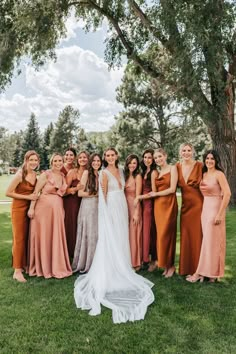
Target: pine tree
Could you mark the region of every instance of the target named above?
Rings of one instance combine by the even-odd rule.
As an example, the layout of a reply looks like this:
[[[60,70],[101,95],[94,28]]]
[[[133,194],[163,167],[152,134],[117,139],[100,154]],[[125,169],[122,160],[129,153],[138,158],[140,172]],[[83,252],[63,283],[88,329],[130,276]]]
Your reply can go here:
[[[23,134],[22,129],[20,132],[16,133],[14,133],[15,137],[15,148],[13,154],[11,164],[12,162],[12,166],[17,167],[19,167],[23,162],[22,144],[22,138]]]
[[[45,170],[49,168],[49,156],[51,152],[50,149],[50,142],[51,138],[54,128],[52,121],[48,126],[44,132],[43,139],[43,150],[41,155],[40,168],[40,169]]]
[[[72,106],[68,105],[59,114],[58,120],[55,124],[55,128],[52,133],[50,144],[50,152],[58,152],[63,154],[69,146],[76,146],[77,139],[79,131],[78,119],[80,115],[79,110],[74,109]]]
[[[38,125],[35,114],[33,113],[32,112],[26,129],[24,133],[24,137],[22,145],[22,155],[24,156],[25,153],[29,150],[35,150],[40,156],[41,150],[41,142],[39,126]]]

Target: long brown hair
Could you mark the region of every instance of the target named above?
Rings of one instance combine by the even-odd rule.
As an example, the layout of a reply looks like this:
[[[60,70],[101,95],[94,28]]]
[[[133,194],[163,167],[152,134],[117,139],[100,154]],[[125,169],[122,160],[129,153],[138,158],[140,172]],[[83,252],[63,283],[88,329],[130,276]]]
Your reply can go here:
[[[29,160],[29,159],[32,155],[36,155],[38,159],[38,162],[40,162],[40,158],[37,152],[33,150],[30,150],[26,152],[24,156],[24,161],[22,165],[22,180],[26,180],[25,179],[28,173],[27,168],[27,164]]]
[[[135,154],[130,154],[126,159],[124,169],[125,180],[127,180],[128,179],[130,174],[129,167],[128,167],[132,160],[136,160],[137,164],[137,165],[136,169],[132,172],[132,176],[135,177],[139,174],[139,159],[137,155]]]
[[[96,195],[98,191],[98,184],[96,180],[97,177],[96,176],[94,172],[94,170],[92,166],[93,161],[95,157],[98,157],[100,159],[101,165],[99,169],[100,170],[102,166],[102,160],[101,156],[97,153],[93,153],[90,157],[89,159],[88,170],[88,185],[87,183],[89,195]]]

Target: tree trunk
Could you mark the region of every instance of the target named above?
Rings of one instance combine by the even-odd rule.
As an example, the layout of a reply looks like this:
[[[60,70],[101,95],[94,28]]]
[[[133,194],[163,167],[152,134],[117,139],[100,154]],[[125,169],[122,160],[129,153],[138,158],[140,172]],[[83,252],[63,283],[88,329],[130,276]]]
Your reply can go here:
[[[217,150],[220,156],[222,165],[223,168],[230,186],[231,192],[232,194],[230,204],[232,206],[236,206],[236,141],[233,135],[230,141],[228,134],[224,134],[225,131],[216,126],[210,129],[210,133],[212,140],[213,144],[213,148]]]

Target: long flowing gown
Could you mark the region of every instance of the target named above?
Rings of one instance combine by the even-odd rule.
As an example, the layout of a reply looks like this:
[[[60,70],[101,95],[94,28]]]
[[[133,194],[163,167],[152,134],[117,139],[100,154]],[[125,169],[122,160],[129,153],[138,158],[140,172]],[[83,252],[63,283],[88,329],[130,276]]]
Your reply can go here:
[[[78,271],[82,272],[86,272],[90,269],[93,259],[96,248],[98,236],[98,196],[92,197],[86,197],[82,198],[82,200],[78,216],[78,225],[76,243],[74,252],[74,256],[72,264],[72,268],[74,272]]]
[[[178,211],[178,207],[177,203],[176,192],[168,195],[156,197],[154,203],[154,211],[155,219],[157,230],[157,241],[158,263],[159,268],[168,268],[174,265],[176,245],[177,218]],[[169,172],[155,179],[155,183],[157,190],[157,192],[165,190],[170,187],[171,172]]]
[[[224,276],[225,261],[226,241],[225,211],[224,214],[223,219],[219,225],[214,225],[214,220],[220,208],[222,200],[222,192],[219,184],[216,179],[212,181],[201,181],[200,188],[202,193],[204,197],[202,213],[201,218],[203,233],[203,237],[200,256],[199,263],[197,268],[196,273],[210,278],[216,278]]]
[[[141,265],[142,257],[142,214],[140,217],[138,224],[134,224],[133,221],[133,217],[135,212],[134,201],[134,200],[136,196],[136,187],[135,178],[129,178],[125,186],[125,194],[127,202],[128,207],[129,221],[129,237],[131,256],[131,262],[133,267],[137,267]],[[137,208],[141,208],[141,204],[138,204]],[[142,212],[140,209],[140,214]]]
[[[51,171],[49,170],[45,172],[47,176],[47,181],[42,190],[42,192],[36,204],[34,217],[31,221],[30,226],[29,267],[29,276],[42,276],[46,278],[62,278],[70,276],[72,273],[70,265],[67,247],[64,223],[64,213],[62,196],[66,189],[66,184],[63,175],[62,176],[64,184],[58,189],[56,188],[54,179]]]
[[[128,231],[128,214],[127,205],[124,193],[125,180],[121,169],[120,176],[122,183],[122,188],[115,177],[108,170],[104,170],[100,175],[106,172],[108,180],[108,189],[107,196],[105,201],[100,183],[99,202],[98,233],[98,242],[93,262],[89,272],[85,275],[79,276],[75,283],[74,294],[75,301],[78,308],[90,310],[89,315],[97,315],[101,313],[101,304],[112,309],[113,322],[118,323],[143,319],[147,310],[147,306],[151,304],[154,300],[154,296],[151,287],[154,285],[148,280],[135,273],[131,266],[130,251]]]
[[[143,244],[143,262],[147,263],[148,262],[150,261],[150,255],[152,261],[156,261],[157,259],[156,242],[156,227],[154,217],[154,203],[153,199],[145,199],[142,201],[143,209]],[[150,180],[143,178],[143,187],[142,194],[146,194],[152,191],[151,184],[151,180]]]
[[[27,266],[27,249],[28,245],[29,225],[30,220],[27,215],[28,210],[30,205],[30,200],[20,199],[13,199],[11,209],[12,228],[13,236],[13,243],[12,248],[13,262],[12,266],[16,269],[25,269]],[[24,195],[28,195],[34,192],[35,185],[32,185],[28,180],[24,180],[16,186],[15,192]]]
[[[63,204],[65,212],[65,226],[67,245],[68,249],[69,257],[73,259],[76,241],[77,229],[77,224],[79,209],[80,209],[81,199],[82,198],[78,197],[78,193],[77,192],[74,194],[69,194],[63,197]],[[67,187],[76,187],[79,182],[79,181],[77,178],[73,179],[71,185]]]
[[[182,199],[180,222],[180,249],[179,272],[180,275],[192,274],[195,273],[198,265],[200,254],[202,239],[201,216],[203,198],[199,188],[200,182],[202,178],[202,163],[197,160],[186,183],[182,173],[182,165],[179,163],[176,164],[178,172],[178,185],[181,189]]]

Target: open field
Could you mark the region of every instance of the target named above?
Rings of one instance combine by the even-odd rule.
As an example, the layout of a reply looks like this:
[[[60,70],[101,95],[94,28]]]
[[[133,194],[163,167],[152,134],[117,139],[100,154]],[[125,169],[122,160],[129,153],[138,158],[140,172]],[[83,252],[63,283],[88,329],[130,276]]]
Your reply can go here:
[[[62,280],[35,278],[29,278],[27,284],[21,284],[12,280],[11,257],[11,227],[9,209],[9,205],[0,205],[0,326],[1,330],[0,339],[0,353],[98,353],[154,353],[195,353],[219,354],[226,353],[236,353],[236,236],[236,210],[230,211],[227,216],[227,250],[226,273],[225,279],[215,284],[203,283],[189,284],[183,277],[176,275],[170,279],[163,279],[159,270],[151,274],[143,272],[144,276],[154,282],[155,303],[149,307],[145,320],[127,324],[113,325],[111,317],[111,311],[104,308],[100,316],[92,317],[85,311],[76,310],[73,295],[73,285],[77,275]]]
[[[9,184],[11,179],[12,179],[13,175],[9,175],[9,176],[5,174],[1,176],[0,177],[0,200],[9,200],[10,202],[11,198],[6,197],[5,194],[7,188]]]

